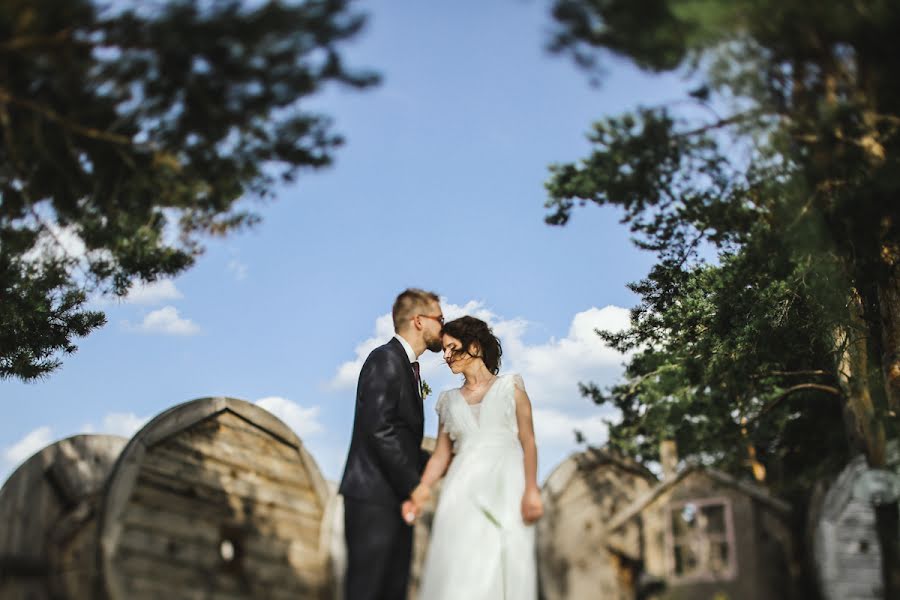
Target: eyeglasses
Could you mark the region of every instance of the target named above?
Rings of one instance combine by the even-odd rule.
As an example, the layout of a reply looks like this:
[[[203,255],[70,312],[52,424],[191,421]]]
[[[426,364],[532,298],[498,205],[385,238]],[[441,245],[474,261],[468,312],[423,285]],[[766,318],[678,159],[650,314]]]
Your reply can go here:
[[[418,314],[417,317],[423,317],[437,321],[439,324],[443,325],[444,323],[444,316],[442,315],[434,316],[432,315]]]

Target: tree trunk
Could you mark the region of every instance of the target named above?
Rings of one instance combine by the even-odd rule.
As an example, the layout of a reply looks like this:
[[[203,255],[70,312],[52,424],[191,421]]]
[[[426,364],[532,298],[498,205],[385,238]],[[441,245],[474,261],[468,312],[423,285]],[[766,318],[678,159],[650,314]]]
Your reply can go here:
[[[882,349],[881,364],[884,383],[888,418],[896,424],[900,410],[900,245],[887,243],[882,246],[881,258],[885,263],[887,277],[878,286],[878,299],[881,327],[881,337]],[[876,507],[876,520],[884,564],[885,598],[900,598],[900,534],[900,505],[895,502]]]
[[[881,332],[883,353],[882,358],[882,367],[887,403],[891,418],[896,419],[900,412],[900,247],[884,244],[882,252],[882,258],[886,264],[887,278],[878,287],[878,299],[881,321]]]
[[[869,386],[869,358],[868,329],[864,318],[862,299],[854,289],[848,305],[849,319],[849,326],[838,330],[835,337],[836,347],[842,351],[838,358],[837,371],[838,380],[847,400],[844,411],[845,425],[852,445],[864,453],[871,468],[882,468],[885,464],[885,432],[883,423],[876,413]]]
[[[848,305],[850,327],[837,333],[838,347],[843,349],[838,366],[838,378],[847,398],[845,413],[846,424],[852,442],[859,446],[865,453],[869,467],[875,469],[884,469],[886,465],[885,423],[875,409],[869,385],[869,336],[864,317],[862,299],[855,289]],[[900,522],[897,501],[890,504],[873,504],[877,531],[882,559],[882,581],[885,599],[900,598],[900,541],[898,537]]]

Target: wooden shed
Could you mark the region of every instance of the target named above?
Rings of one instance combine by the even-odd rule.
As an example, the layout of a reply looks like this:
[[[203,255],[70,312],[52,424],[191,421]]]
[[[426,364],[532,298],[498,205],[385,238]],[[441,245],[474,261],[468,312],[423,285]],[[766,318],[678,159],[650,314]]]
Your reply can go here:
[[[791,510],[788,504],[768,494],[763,488],[710,468],[690,466],[657,486],[613,517],[609,524],[608,545],[614,553],[628,559],[635,569],[636,597],[672,600],[693,600],[725,598],[732,600],[785,599],[794,597],[796,576],[793,543],[787,519]]]
[[[900,491],[900,453],[895,442],[888,446],[888,468],[884,470],[871,470],[861,454],[847,465],[821,498],[813,501],[811,509],[812,533],[812,552],[821,594],[827,600],[882,600],[884,596],[880,547],[876,527],[874,502],[896,502]]]
[[[115,461],[127,442],[127,438],[105,435],[78,435],[51,444],[30,457],[15,470],[0,490],[0,598],[7,600],[44,600],[67,597],[67,589],[77,580],[89,580],[96,574],[90,556],[84,557],[70,550],[80,536],[95,537],[97,509],[105,481]]]
[[[607,525],[613,516],[655,485],[656,477],[639,463],[608,450],[590,448],[567,458],[548,477],[542,489],[546,515],[537,523],[537,546],[541,593],[546,600],[577,600],[594,597],[615,600],[633,598],[633,583],[630,578],[633,571],[624,557],[610,550],[607,543]]]

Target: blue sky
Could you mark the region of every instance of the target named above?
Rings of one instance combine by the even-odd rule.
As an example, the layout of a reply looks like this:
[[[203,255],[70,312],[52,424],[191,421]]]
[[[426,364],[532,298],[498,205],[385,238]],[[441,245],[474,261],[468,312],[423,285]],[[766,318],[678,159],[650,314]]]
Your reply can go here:
[[[593,327],[623,327],[635,298],[624,285],[645,275],[653,257],[634,250],[616,211],[586,207],[564,229],[544,225],[545,182],[550,163],[579,159],[589,151],[585,135],[592,121],[634,106],[675,99],[683,95],[678,79],[646,76],[612,61],[602,87],[595,87],[567,60],[545,52],[551,24],[547,1],[504,0],[443,3],[378,0],[359,4],[371,16],[367,28],[345,51],[348,63],[381,72],[382,85],[363,93],[332,89],[314,99],[309,108],[331,115],[347,141],[330,170],[303,174],[294,184],[277,190],[276,200],[255,206],[264,219],[258,227],[224,240],[212,240],[194,268],[177,279],[138,290],[127,301],[102,304],[110,324],[79,343],[80,350],[47,380],[32,384],[0,382],[6,417],[0,422],[0,481],[31,453],[54,440],[85,431],[131,434],[148,418],[177,403],[204,396],[227,395],[261,403],[296,429],[329,479],[339,478],[351,427],[356,370],[366,352],[391,336],[387,315],[396,294],[409,285],[434,290],[444,297],[447,316],[474,313],[491,321],[505,346],[504,370],[521,372],[534,404],[542,477],[576,447],[571,428],[580,427],[596,444],[604,441],[603,413],[577,394],[577,381],[614,382],[624,359],[602,345]],[[434,354],[423,357],[424,376],[434,390],[459,385]],[[434,395],[426,399],[426,432],[435,435]]]

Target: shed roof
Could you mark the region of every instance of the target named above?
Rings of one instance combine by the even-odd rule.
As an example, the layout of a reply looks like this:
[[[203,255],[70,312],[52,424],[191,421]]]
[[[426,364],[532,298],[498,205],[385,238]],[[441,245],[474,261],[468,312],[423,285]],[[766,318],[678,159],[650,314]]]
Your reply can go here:
[[[730,486],[747,495],[769,506],[775,510],[784,513],[790,512],[790,504],[771,495],[763,489],[753,484],[739,480],[732,476],[715,469],[698,465],[691,465],[686,468],[670,479],[661,483],[650,490],[613,516],[608,527],[610,531],[617,529],[635,517],[662,494],[684,481],[690,474],[699,472],[722,484]]]
[[[651,482],[657,482],[656,476],[643,465],[610,449],[590,446],[583,451],[571,454],[552,471],[545,481],[544,487],[555,494],[562,491],[577,472],[605,465],[611,465],[644,478]]]

